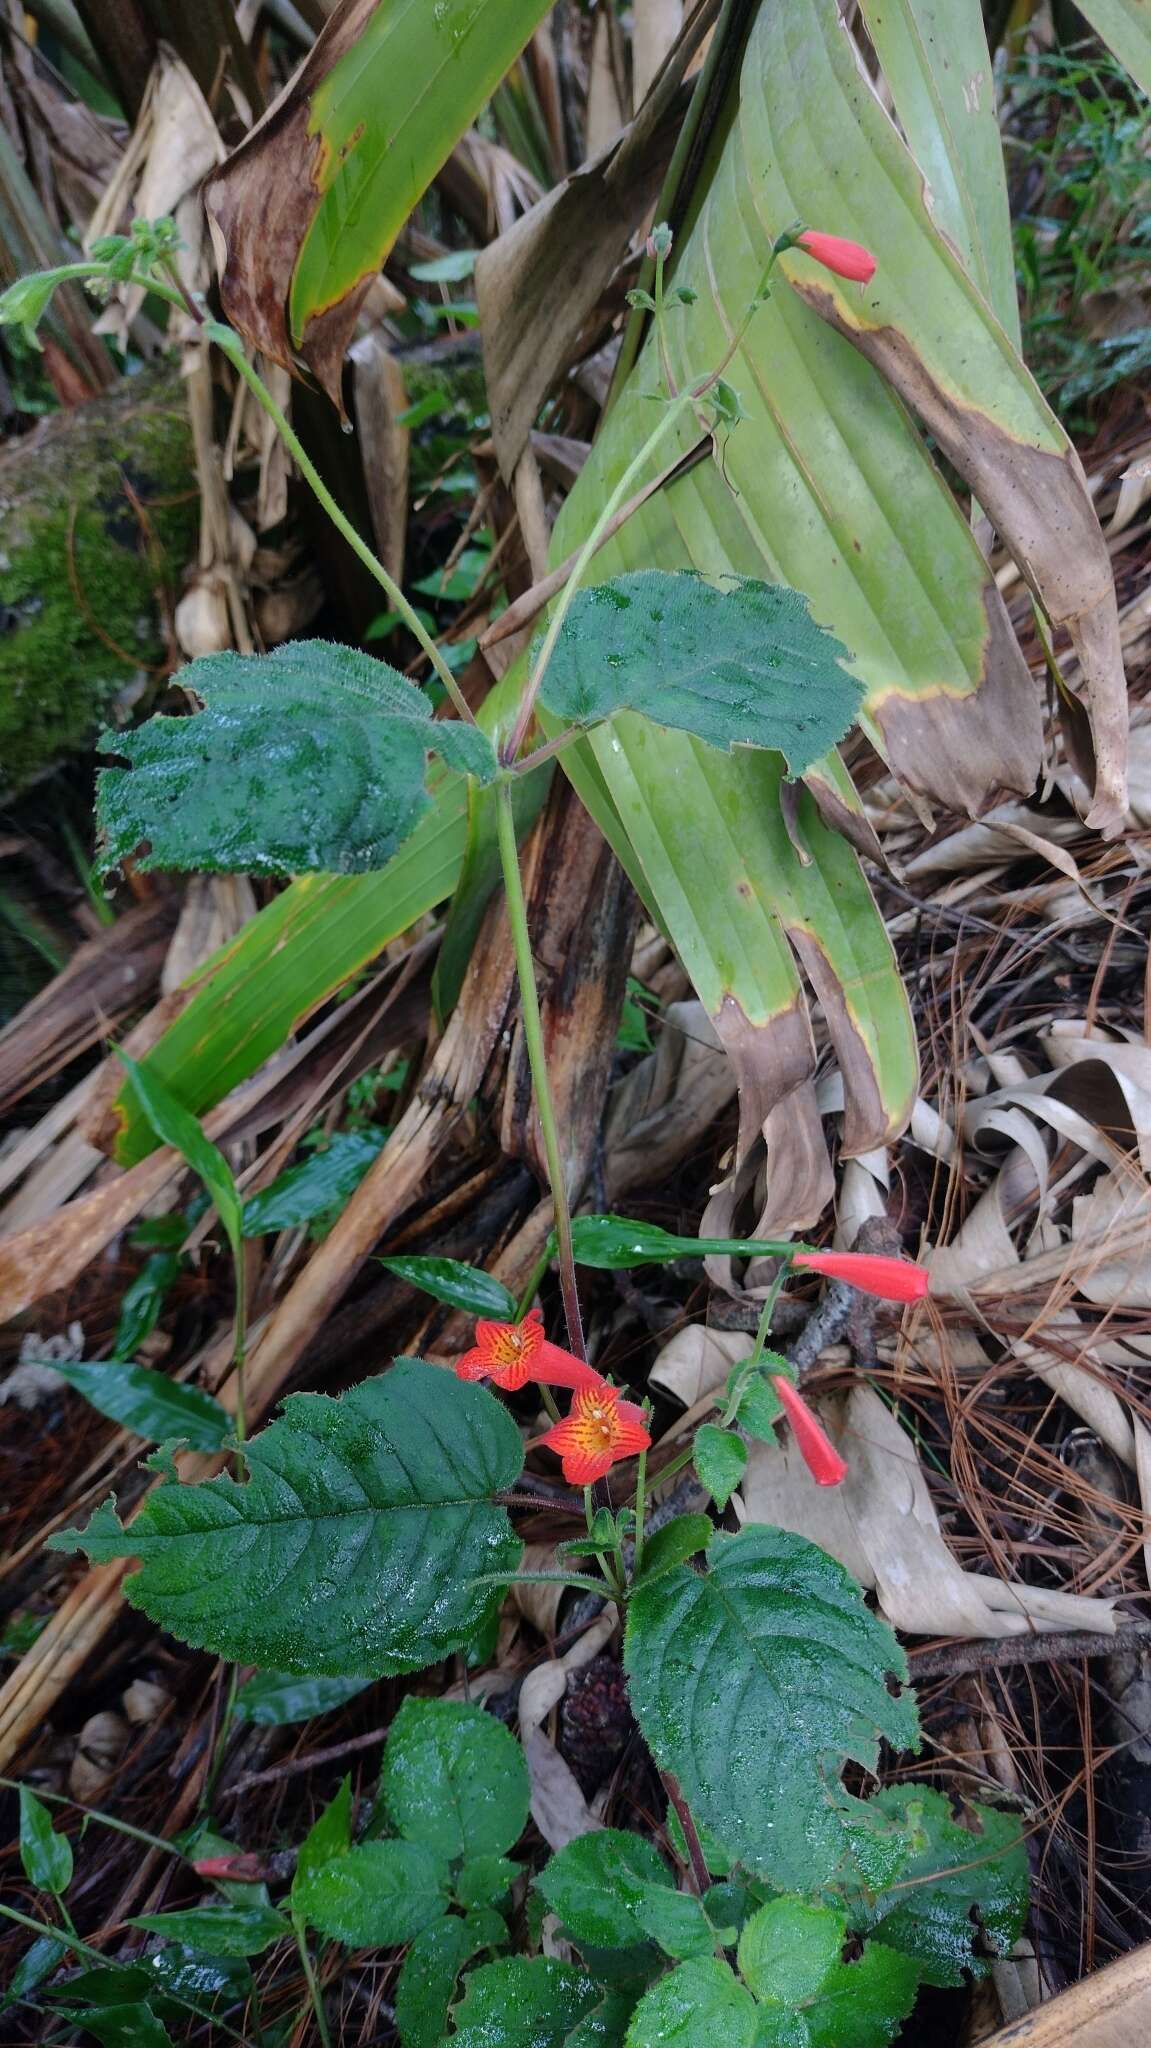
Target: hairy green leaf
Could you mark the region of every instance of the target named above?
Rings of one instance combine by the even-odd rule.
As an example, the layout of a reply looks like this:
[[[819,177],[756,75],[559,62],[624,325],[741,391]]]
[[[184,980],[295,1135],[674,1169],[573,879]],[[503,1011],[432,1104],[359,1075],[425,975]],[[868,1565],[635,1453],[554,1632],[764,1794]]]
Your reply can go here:
[[[399,1831],[449,1859],[502,1853],[514,1844],[526,1824],[531,1796],[523,1748],[506,1727],[480,1707],[456,1702],[408,1697],[396,1715],[385,1752],[379,1790]]]
[[[665,2044],[674,2044],[674,2048],[702,2048],[703,2042],[722,2044],[722,2048],[754,2048],[757,2038],[757,2012],[754,2000],[725,1962],[703,1957],[689,1960],[653,1986],[640,2001],[628,2026],[625,2048],[665,2048]]]
[[[714,1532],[714,1526],[707,1514],[697,1513],[677,1516],[654,1533],[646,1542],[638,1577],[653,1576],[687,1560],[706,1547]]]
[[[335,1132],[327,1143],[278,1176],[270,1185],[245,1201],[243,1209],[243,1235],[247,1237],[299,1227],[343,1208],[386,1142],[387,1132],[379,1127],[368,1130]]]
[[[795,2006],[802,2005],[814,1997],[831,1970],[839,1963],[845,1941],[847,1922],[845,1914],[792,1897],[783,1897],[769,1901],[749,1919],[741,1934],[736,1955],[742,1977],[757,1998]]]
[[[671,1958],[678,1960],[714,1953],[718,1937],[699,1898],[664,1885],[647,1890],[636,1904],[635,1913],[640,1926]]]
[[[387,1270],[442,1302],[476,1316],[499,1320],[515,1319],[517,1300],[497,1278],[456,1259],[419,1256],[394,1256],[380,1259],[379,1263]]]
[[[747,1447],[738,1435],[712,1424],[704,1424],[697,1430],[694,1442],[693,1458],[700,1482],[721,1510],[725,1507],[742,1478],[747,1461]]]
[[[431,806],[426,783],[427,756],[433,749],[450,766],[489,781],[497,770],[494,747],[478,727],[433,719],[429,700],[388,665],[347,647],[308,641],[287,644],[262,657],[225,653],[202,657],[181,673],[183,684],[201,698],[205,708],[190,717],[154,716],[135,730],[104,733],[99,747],[130,764],[103,768],[98,778],[97,804],[105,865],[111,867],[149,842],[139,866],[283,875],[311,871],[346,874],[382,868]]]
[[[463,1863],[454,1881],[453,1889],[456,1897],[463,1906],[470,1908],[483,1908],[492,1906],[502,1899],[521,1872],[519,1865],[501,1854],[485,1853],[468,1857]]]
[[[55,1360],[53,1369],[97,1411],[147,1439],[157,1443],[180,1437],[194,1450],[216,1450],[225,1441],[233,1425],[233,1417],[206,1391],[172,1380],[167,1374],[123,1361],[113,1360],[100,1363]]]
[[[784,1887],[807,1890],[829,1880],[850,1853],[849,1829],[863,1821],[867,1810],[841,1790],[838,1777],[847,1758],[874,1769],[881,1736],[902,1747],[916,1741],[917,1719],[912,1696],[888,1692],[886,1674],[906,1675],[905,1658],[890,1630],[868,1612],[856,1581],[818,1547],[789,1532],[751,1525],[732,1537],[718,1532],[708,1549],[706,1575],[683,1566],[639,1585],[629,1607],[625,1657],[633,1711],[659,1765],[676,1773],[694,1815],[710,1825],[745,1866]]]
[[[197,1951],[216,1956],[250,1957],[261,1953],[276,1941],[291,1937],[290,1923],[271,1907],[254,1904],[250,1906],[212,1905],[181,1911],[144,1915],[127,1923]]]
[[[451,2039],[452,2048],[530,2048],[601,2048],[614,2048],[623,2040],[622,2025],[628,2001],[597,1984],[586,1972],[554,1959],[513,1957],[482,1966],[467,1977],[465,1998],[454,2010],[456,2030]]]
[[[852,2048],[886,2048],[915,2002],[919,1981],[919,1968],[914,1959],[876,1942],[867,1944],[862,1955],[849,1963],[838,1962],[825,1978],[816,1997],[803,2009],[812,2048],[840,2048],[849,2041]]]
[[[966,1973],[983,1974],[989,1966],[988,1958],[975,1952],[973,1944],[980,1929],[996,1951],[1007,1954],[1023,1930],[1029,1898],[1028,1860],[1019,1818],[981,1805],[975,1809],[981,1828],[975,1833],[953,1819],[947,1798],[929,1787],[884,1788],[871,1803],[894,1821],[906,1821],[912,1830],[913,1852],[900,1869],[896,1887],[883,1893],[853,1895],[847,1900],[852,1926],[917,1959],[924,1981],[943,1986],[962,1984]],[[979,1928],[970,1917],[973,1904],[978,1912]]]
[[[651,1890],[670,1885],[670,1873],[652,1845],[634,1832],[604,1829],[581,1834],[554,1855],[535,1881],[536,1887],[576,1941],[607,1949],[633,1946],[648,1934],[635,1909]]]
[[[49,1810],[26,1785],[19,1789],[19,1843],[22,1866],[29,1882],[41,1890],[60,1896],[67,1891],[73,1872],[73,1856],[70,1843],[66,1835],[54,1829]]]
[[[280,1726],[311,1720],[337,1708],[364,1691],[370,1682],[359,1678],[312,1678],[292,1676],[278,1671],[258,1671],[239,1689],[234,1710],[237,1718],[261,1725]]]
[[[415,1937],[406,1955],[397,1982],[395,1998],[396,2022],[403,2048],[440,2048],[447,2035],[450,2011],[460,1970],[484,1943],[477,1936],[477,1930],[467,1917],[446,1916],[431,1923]]]
[[[863,686],[839,665],[848,650],[811,618],[807,600],[793,589],[734,577],[723,591],[692,574],[651,569],[635,572],[581,591],[572,603],[540,693],[547,709],[573,726],[590,726],[624,710],[640,712],[661,726],[684,730],[721,751],[744,745],[782,752],[792,772],[800,774],[848,732],[863,699]]]
[[[48,1540],[55,1549],[84,1548],[94,1562],[134,1556],[142,1567],[124,1583],[128,1599],[192,1646],[290,1673],[368,1677],[425,1667],[470,1640],[486,1610],[491,1591],[471,1583],[480,1573],[513,1572],[522,1548],[492,1495],[513,1483],[522,1467],[522,1442],[513,1420],[489,1392],[418,1360],[399,1360],[390,1371],[339,1398],[295,1394],[284,1405],[283,1416],[245,1446],[250,1475],[243,1483],[226,1476],[193,1487],[167,1481],[152,1493],[127,1529],[106,1502],[83,1531],[63,1531]]]
[[[322,1863],[293,1885],[292,1912],[327,1936],[354,1946],[392,1946],[409,1941],[443,1915],[447,1905],[446,1864],[428,1848],[412,1841],[368,1841]]]

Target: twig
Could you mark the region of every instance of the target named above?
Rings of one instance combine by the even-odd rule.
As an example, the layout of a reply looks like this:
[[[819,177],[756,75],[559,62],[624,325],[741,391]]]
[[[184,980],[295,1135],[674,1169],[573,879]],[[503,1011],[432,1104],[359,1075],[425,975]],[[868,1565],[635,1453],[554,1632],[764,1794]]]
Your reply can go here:
[[[1082,1631],[1034,1633],[1012,1638],[963,1642],[920,1654],[911,1653],[910,1668],[913,1683],[1013,1665],[1071,1661],[1080,1658],[1103,1658],[1125,1651],[1151,1647],[1151,1622],[1137,1622],[1112,1634]]]
[[[250,1773],[223,1788],[218,1797],[234,1799],[254,1788],[309,1771],[352,1754],[384,1743],[390,1731],[389,1724],[346,1741],[309,1752],[256,1773]]]

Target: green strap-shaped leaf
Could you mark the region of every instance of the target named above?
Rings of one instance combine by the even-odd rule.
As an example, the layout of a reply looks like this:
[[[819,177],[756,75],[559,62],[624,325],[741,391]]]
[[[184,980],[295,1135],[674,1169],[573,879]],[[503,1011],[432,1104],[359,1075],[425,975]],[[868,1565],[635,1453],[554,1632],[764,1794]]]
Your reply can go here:
[[[691,733],[722,752],[742,745],[780,751],[793,773],[801,773],[847,733],[863,698],[862,685],[839,664],[848,651],[812,619],[806,599],[793,589],[736,577],[720,589],[694,576],[652,569],[623,576],[580,592],[574,600],[545,677],[541,697],[548,710],[569,725],[592,726],[622,710],[640,712],[657,724]]]
[[[153,1070],[143,1068],[118,1047],[117,1056],[128,1075],[127,1092],[135,1096],[157,1138],[176,1149],[202,1181],[214,1203],[236,1259],[241,1256],[242,1207],[232,1170],[225,1156],[206,1135],[197,1118],[188,1111]]]
[[[512,1573],[522,1550],[493,1494],[515,1482],[522,1465],[522,1444],[513,1420],[489,1392],[415,1359],[405,1360],[337,1400],[315,1395],[292,1396],[281,1417],[247,1444],[248,1479],[221,1477],[195,1487],[167,1481],[151,1494],[129,1528],[122,1527],[109,1502],[97,1510],[85,1531],[64,1531],[48,1540],[56,1549],[84,1548],[95,1563],[119,1556],[141,1560],[124,1587],[130,1601],[192,1646],[290,1673],[366,1677],[425,1667],[468,1642],[485,1612],[491,1589],[472,1584],[479,1573]]]
[[[912,1696],[888,1691],[887,1674],[906,1675],[905,1658],[889,1629],[868,1612],[857,1584],[840,1565],[814,1545],[788,1532],[752,1525],[735,1536],[717,1534],[709,1547],[706,1574],[682,1567],[639,1585],[629,1609],[625,1656],[631,1700],[638,1722],[661,1767],[675,1772],[690,1806],[748,1868],[787,1888],[808,1890],[827,1881],[851,1858],[851,1830],[866,1823],[866,1809],[843,1791],[838,1779],[848,1758],[874,1769],[881,1735],[899,1747],[915,1743],[918,1723]]]
[[[127,1924],[166,1938],[198,1953],[223,1957],[248,1957],[260,1954],[272,1944],[291,1935],[290,1923],[271,1907],[256,1905],[248,1906],[210,1905],[183,1911],[144,1915]]]
[[[933,218],[958,251],[970,277],[987,300],[1017,349],[1021,344],[1010,215],[994,78],[980,0],[862,0],[863,17],[893,96],[896,113],[925,179]]]
[[[1151,94],[1151,8],[1146,0],[1077,0],[1081,12],[1127,70],[1145,94]]]
[[[497,770],[493,745],[477,727],[454,721],[433,721],[429,700],[388,665],[347,647],[310,641],[287,644],[262,657],[227,653],[202,657],[180,675],[206,707],[191,717],[156,716],[134,730],[104,733],[100,750],[125,758],[129,767],[107,767],[98,777],[97,804],[105,864],[111,867],[147,842],[140,866],[282,875],[310,871],[346,874],[382,868],[431,805],[426,785],[427,754],[434,750],[449,766],[489,781]]]
[[[513,1846],[526,1824],[531,1796],[523,1747],[503,1724],[478,1706],[412,1697],[405,1700],[394,1720],[385,1753],[379,1790],[398,1831],[449,1859],[504,1852]]]

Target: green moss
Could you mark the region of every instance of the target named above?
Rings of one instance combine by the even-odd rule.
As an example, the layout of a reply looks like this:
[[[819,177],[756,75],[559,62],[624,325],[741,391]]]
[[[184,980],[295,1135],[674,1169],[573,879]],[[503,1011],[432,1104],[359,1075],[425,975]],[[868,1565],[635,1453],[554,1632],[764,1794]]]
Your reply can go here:
[[[125,380],[111,395],[55,417],[0,455],[0,791],[8,796],[64,754],[88,744],[114,698],[163,670],[167,652],[165,625],[195,546],[199,510],[190,429],[178,370],[166,366]]]

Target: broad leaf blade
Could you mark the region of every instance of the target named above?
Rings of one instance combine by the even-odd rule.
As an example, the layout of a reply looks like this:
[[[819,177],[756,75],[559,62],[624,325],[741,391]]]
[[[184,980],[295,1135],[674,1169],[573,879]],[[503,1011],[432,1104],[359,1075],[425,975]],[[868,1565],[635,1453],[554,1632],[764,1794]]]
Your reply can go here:
[[[233,1417],[206,1391],[174,1381],[165,1374],[127,1362],[112,1360],[102,1363],[55,1361],[53,1369],[100,1413],[154,1443],[181,1437],[194,1450],[217,1450],[223,1444],[233,1426]]]
[[[735,577],[720,589],[694,576],[652,569],[622,576],[580,592],[574,600],[545,677],[541,699],[549,711],[568,725],[591,726],[621,711],[641,712],[658,725],[686,731],[722,752],[740,745],[779,751],[795,774],[808,768],[849,730],[863,698],[862,685],[839,664],[848,651],[812,619],[806,599],[793,589]]]
[[[1144,94],[1151,95],[1151,11],[1144,0],[1079,0],[1080,10],[1100,37],[1129,72]]]
[[[97,804],[105,864],[110,868],[148,842],[139,866],[280,875],[312,871],[347,874],[383,868],[431,805],[426,783],[428,753],[434,749],[448,765],[490,781],[496,766],[493,747],[478,727],[433,719],[429,700],[388,665],[347,647],[308,641],[287,644],[262,657],[226,653],[202,657],[180,674],[205,707],[190,717],[155,716],[136,729],[103,735],[101,750],[125,758],[129,767],[105,767],[98,777]]]
[[[890,1694],[887,1673],[906,1674],[905,1659],[891,1632],[868,1612],[857,1585],[840,1565],[812,1544],[787,1532],[751,1525],[735,1536],[716,1535],[709,1549],[706,1575],[684,1566],[638,1586],[629,1610],[625,1655],[633,1710],[658,1763],[676,1774],[690,1806],[748,1868],[787,1888],[808,1890],[832,1877],[851,1855],[850,1829],[865,1822],[866,1810],[839,1787],[839,1774],[848,1758],[874,1769],[881,1735],[900,1747],[916,1742],[917,1718],[910,1694]]]
[[[848,1899],[853,1926],[916,1958],[924,1981],[941,1986],[962,1984],[968,1973],[983,1974],[991,1965],[973,1946],[979,1930],[971,1917],[973,1904],[985,1936],[999,1953],[1008,1953],[1023,1930],[1029,1899],[1029,1865],[1019,1817],[978,1806],[979,1833],[964,1828],[952,1816],[947,1798],[928,1787],[911,1788],[888,1787],[875,1796],[878,1808],[893,1820],[907,1819],[918,1842],[891,1891]]]
[[[381,1795],[398,1830],[448,1859],[503,1853],[514,1845],[527,1821],[531,1793],[523,1748],[508,1729],[480,1707],[448,1701],[407,1698],[396,1715],[386,1748],[380,1784]]]
[[[351,1945],[392,1946],[409,1941],[442,1916],[447,1906],[446,1865],[427,1848],[411,1841],[368,1841],[309,1870],[292,1888],[292,1913],[328,1936]]]
[[[200,1907],[185,1911],[144,1915],[127,1923],[209,1956],[232,1957],[249,1957],[260,1954],[275,1942],[291,1937],[290,1923],[273,1908],[258,1905],[243,1907],[217,1905]]]
[[[577,1942],[604,1949],[627,1948],[643,1941],[646,1932],[635,1911],[647,1891],[669,1885],[669,1872],[653,1846],[634,1832],[603,1828],[580,1835],[555,1854],[535,1881],[538,1890]]]
[[[550,1958],[513,1957],[482,1966],[468,1975],[463,2001],[454,2008],[455,2031],[451,2038],[453,2048],[548,2048],[617,2048],[622,2039],[618,2000],[584,1971]]]
[[[426,1927],[412,1942],[401,1968],[395,1992],[396,2023],[404,2048],[440,2048],[448,2034],[449,2012],[460,1971],[481,1944],[467,1919],[447,1915]]]
[[[755,2002],[727,1964],[715,1958],[696,1958],[684,1963],[647,1992],[635,2010],[627,2031],[625,2048],[664,2048],[664,2044],[675,2044],[675,2048],[695,2048],[704,2042],[722,2044],[724,2048],[755,2048],[758,2020]]]
[[[515,1424],[491,1393],[419,1361],[402,1360],[385,1375],[356,1387],[338,1401],[315,1395],[292,1396],[279,1419],[245,1446],[250,1475],[243,1484],[225,1476],[194,1487],[167,1482],[154,1491],[126,1530],[106,1503],[83,1532],[64,1531],[48,1540],[55,1549],[84,1548],[95,1563],[115,1557],[137,1557],[141,1567],[124,1584],[128,1599],[193,1646],[291,1673],[370,1677],[424,1667],[469,1641],[486,1610],[491,1590],[471,1583],[481,1573],[513,1571],[522,1549],[493,1494],[513,1483],[522,1466],[522,1445]]]

